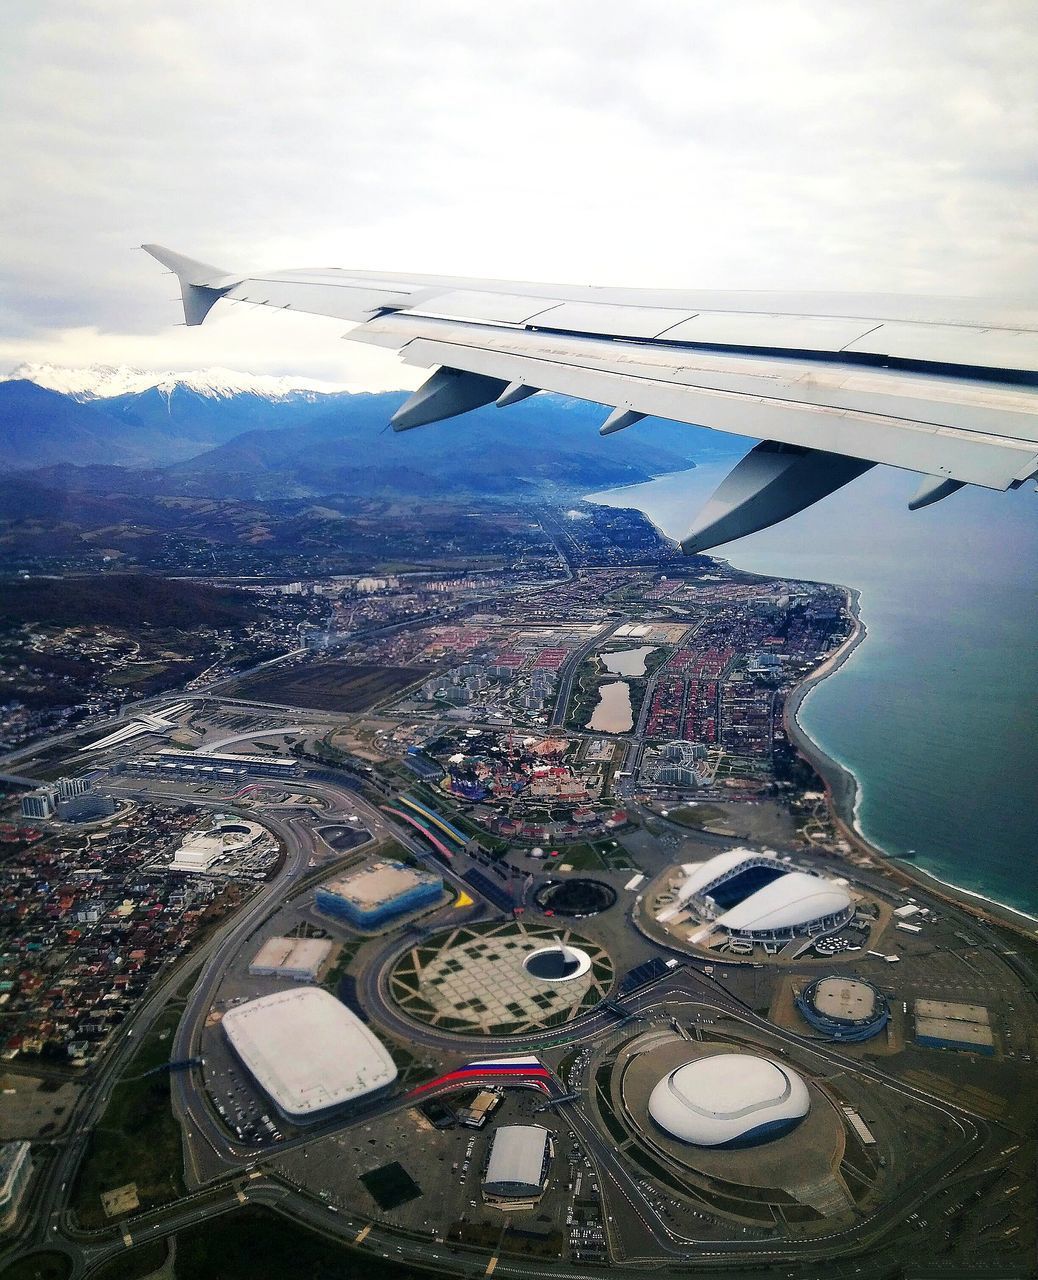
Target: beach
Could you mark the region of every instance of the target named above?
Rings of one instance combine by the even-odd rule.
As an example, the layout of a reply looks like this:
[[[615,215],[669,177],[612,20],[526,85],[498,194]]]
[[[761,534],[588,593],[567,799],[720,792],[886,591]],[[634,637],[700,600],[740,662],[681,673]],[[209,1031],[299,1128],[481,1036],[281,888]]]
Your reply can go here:
[[[789,695],[789,737],[815,766],[829,788],[834,812],[849,838],[913,879],[1032,930],[1038,911],[1038,821],[1032,800],[1038,768],[1038,654],[1034,642],[1033,603],[1038,596],[1038,533],[1033,496],[969,489],[923,513],[906,510],[913,477],[881,467],[798,517],[711,553],[752,574],[771,578],[845,584],[856,623],[846,645]],[[643,485],[592,495],[593,500],[642,510],[665,537],[677,540],[730,465],[716,462]]]
[[[942,880],[913,863],[895,858],[868,840],[858,826],[857,815],[860,787],[855,774],[825,751],[800,723],[800,709],[811,692],[839,671],[867,636],[868,631],[860,613],[860,592],[841,585],[847,599],[847,608],[854,621],[852,632],[841,646],[787,695],[783,716],[784,728],[791,742],[816,771],[824,784],[828,808],[839,834],[857,851],[874,859],[879,870],[904,886],[918,885],[934,895],[991,923],[1010,927],[1032,937],[1038,934],[1038,918],[954,884]]]

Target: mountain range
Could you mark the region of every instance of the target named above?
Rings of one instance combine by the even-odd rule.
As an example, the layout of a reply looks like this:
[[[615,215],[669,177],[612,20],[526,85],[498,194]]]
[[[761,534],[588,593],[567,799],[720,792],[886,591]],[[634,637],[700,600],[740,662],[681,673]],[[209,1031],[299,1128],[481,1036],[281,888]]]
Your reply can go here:
[[[536,492],[582,491],[631,483],[694,465],[693,450],[703,457],[703,434],[681,424],[648,420],[633,431],[601,440],[596,431],[604,415],[600,407],[545,394],[503,411],[490,407],[424,430],[398,435],[385,429],[406,392],[369,393],[287,378],[255,377],[218,369],[178,375],[103,367],[84,370],[24,365],[0,382],[0,472],[34,472],[34,481],[53,489],[247,499],[318,496],[334,493],[393,496],[441,493],[505,496]]]

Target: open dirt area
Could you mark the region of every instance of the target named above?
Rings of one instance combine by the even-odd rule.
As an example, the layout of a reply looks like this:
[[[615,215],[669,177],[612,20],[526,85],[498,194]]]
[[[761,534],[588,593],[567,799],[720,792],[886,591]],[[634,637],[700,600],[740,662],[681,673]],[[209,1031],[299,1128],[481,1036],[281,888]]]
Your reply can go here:
[[[348,713],[366,710],[428,674],[424,669],[351,664],[346,662],[330,661],[247,678],[234,687],[234,696],[290,706]]]

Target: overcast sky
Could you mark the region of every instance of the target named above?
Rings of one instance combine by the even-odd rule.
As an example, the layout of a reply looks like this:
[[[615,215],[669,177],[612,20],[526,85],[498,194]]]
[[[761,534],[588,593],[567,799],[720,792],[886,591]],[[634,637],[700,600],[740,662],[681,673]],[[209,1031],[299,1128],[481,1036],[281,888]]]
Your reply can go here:
[[[25,360],[292,373],[389,388],[414,382],[393,355],[338,341],[343,323],[218,306],[202,329],[179,329],[175,282],[134,246],[152,240],[226,267],[340,266],[645,286],[886,290],[960,294],[1038,293],[1037,12],[1034,3],[733,0],[568,0],[217,1],[7,0],[0,57],[3,287],[0,296],[0,369]]]

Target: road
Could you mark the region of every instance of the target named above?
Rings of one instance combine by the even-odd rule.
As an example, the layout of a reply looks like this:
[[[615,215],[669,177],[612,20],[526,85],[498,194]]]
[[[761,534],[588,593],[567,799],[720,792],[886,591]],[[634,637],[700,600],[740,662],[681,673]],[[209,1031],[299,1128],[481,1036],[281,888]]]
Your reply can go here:
[[[286,859],[281,873],[181,965],[167,975],[120,1034],[75,1106],[64,1140],[53,1143],[54,1159],[44,1163],[34,1188],[28,1226],[11,1258],[46,1246],[66,1253],[77,1275],[125,1249],[124,1226],[135,1242],[163,1236],[251,1203],[272,1208],[348,1244],[366,1226],[365,1249],[419,1266],[483,1274],[488,1256],[431,1240],[402,1237],[383,1226],[329,1211],[328,1206],[270,1177],[247,1177],[246,1166],[270,1152],[231,1141],[209,1106],[196,1070],[171,1075],[174,1110],[185,1134],[185,1166],[190,1195],[93,1235],[76,1231],[66,1210],[67,1192],[116,1079],[123,1075],[140,1040],[182,985],[187,971],[198,966],[202,975],[189,995],[170,1056],[183,1059],[197,1053],[200,1033],[226,966],[273,906],[285,900],[305,874],[319,840],[308,817],[263,814],[263,820],[285,845]],[[845,1231],[812,1241],[754,1240],[705,1241],[683,1236],[662,1220],[615,1149],[579,1108],[567,1106],[556,1114],[569,1125],[594,1160],[608,1211],[625,1229],[608,1228],[615,1261],[622,1266],[680,1271],[692,1260],[722,1264],[850,1253],[878,1240],[942,1188],[989,1140],[984,1120],[885,1074],[879,1067],[847,1059],[831,1049],[784,1030],[758,1016],[690,964],[625,1000],[624,1007],[647,1018],[707,1018],[722,1013],[830,1070],[852,1072],[919,1105],[939,1107],[958,1128],[962,1141],[881,1209]],[[617,1032],[616,1014],[601,1009],[574,1023],[529,1037],[473,1040],[414,1023],[396,1011],[384,987],[394,957],[414,945],[417,935],[389,937],[359,978],[359,996],[375,1021],[403,1040],[448,1055],[470,1057],[595,1041]],[[352,780],[323,770],[316,785],[333,810],[359,813],[374,834],[388,834],[418,852],[418,843],[356,792]],[[412,1104],[408,1095],[395,1095],[347,1119],[336,1118],[282,1145],[282,1149],[304,1145]],[[554,1277],[595,1274],[597,1267],[501,1258],[494,1274]],[[457,881],[470,860],[461,854],[444,874]],[[161,798],[200,802],[191,791],[178,796],[165,792]],[[490,914],[478,902],[463,919]],[[968,926],[981,937],[987,932],[972,919]],[[1017,962],[1030,977],[1030,966],[1020,957]]]
[[[549,722],[549,727],[556,728],[564,725],[575,678],[583,662],[620,627],[628,621],[624,616],[614,620],[598,631],[591,640],[568,656],[559,671],[559,682],[556,699]]]

